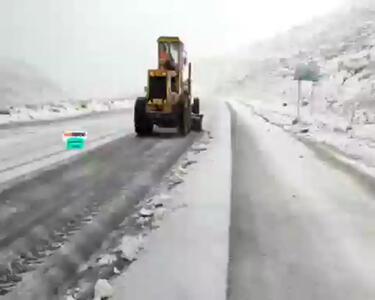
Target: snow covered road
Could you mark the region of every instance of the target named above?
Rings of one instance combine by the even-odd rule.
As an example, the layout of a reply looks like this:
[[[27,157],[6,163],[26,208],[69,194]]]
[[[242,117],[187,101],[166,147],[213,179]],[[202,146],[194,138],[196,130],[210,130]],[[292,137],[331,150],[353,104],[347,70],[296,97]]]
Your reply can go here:
[[[271,125],[242,107],[235,105],[232,115],[232,131],[233,165],[230,246],[230,258],[228,280],[228,300],[257,299],[297,300],[304,299],[335,299],[339,300],[375,299],[375,213],[374,190],[369,189],[350,174],[345,173],[330,162],[320,160],[311,150],[278,127]]]
[[[182,299],[195,300],[224,300],[226,296],[226,287],[228,256],[229,234],[231,159],[230,142],[230,116],[225,103],[220,102],[209,109],[205,119],[205,129],[210,131],[213,137],[207,144],[207,151],[202,152],[197,155],[191,154],[190,158],[198,162],[187,169],[187,173],[184,177],[184,182],[169,193],[171,205],[183,207],[171,213],[161,224],[160,228],[150,236],[145,250],[124,274],[115,279],[112,283],[115,291],[114,300],[128,299],[141,300],[161,299],[168,300]]]
[[[0,129],[0,184],[13,180],[25,175],[30,175],[30,172],[42,169],[48,167],[52,164],[63,161],[78,154],[77,152],[69,152],[65,150],[65,146],[62,139],[62,135],[65,130],[83,130],[88,132],[87,148],[84,153],[100,145],[133,132],[132,109],[127,110],[114,111],[77,118],[39,123],[34,124],[30,123],[26,126],[6,127]]]
[[[157,298],[174,299],[213,299],[244,300],[248,299],[297,300],[305,299],[364,300],[375,299],[375,216],[374,188],[328,157],[320,154],[279,127],[271,124],[239,104],[231,103],[232,128],[230,133],[229,114],[224,103],[212,103],[205,108],[205,127],[213,136],[207,150],[194,157],[198,161],[186,173],[182,184],[173,189],[169,196],[180,208],[169,215],[149,237],[146,249],[124,273],[111,281],[116,299],[130,298],[136,300],[145,300]],[[61,257],[69,260],[60,283],[65,282],[95,249],[86,245],[85,253],[73,259],[65,251],[65,243],[77,241],[79,247],[85,244],[84,229],[90,229],[91,220],[111,219],[111,226],[96,228],[100,244],[117,224],[132,213],[134,205],[143,199],[148,191],[157,185],[166,173],[201,135],[194,132],[184,138],[173,136],[169,138],[157,136],[139,139],[132,133],[131,114],[111,114],[79,120],[73,126],[84,126],[93,141],[105,135],[110,139],[119,138],[79,156],[71,163],[63,164],[4,189],[0,194],[0,276],[5,263],[41,259],[45,262],[36,270],[41,274],[61,265]],[[15,153],[9,150],[0,159],[4,162],[17,162],[17,153],[22,153],[26,161],[28,149],[21,146],[21,138],[26,138],[31,143],[35,137],[44,138],[43,126],[30,126],[0,132],[8,143],[14,145]],[[35,280],[28,276],[3,299],[30,299],[30,291],[37,292],[43,278]],[[68,124],[59,122],[49,129],[53,137],[46,139],[46,155],[62,150],[61,133]],[[30,147],[30,153],[36,154],[40,148],[35,144]],[[0,280],[0,293],[7,289],[4,285]]]
[[[49,282],[40,276],[47,271],[57,268],[65,280],[75,274],[71,264],[74,254],[61,247],[68,241],[73,243],[75,251],[80,247],[84,248],[74,264],[76,268],[102,243],[106,235],[132,211],[134,205],[144,197],[148,190],[158,183],[164,175],[200,134],[193,133],[183,138],[173,135],[163,138],[157,135],[147,138],[137,138],[132,132],[132,121],[129,115],[122,114],[103,116],[103,120],[86,120],[76,125],[84,125],[91,139],[99,138],[104,135],[126,135],[99,147],[92,149],[84,155],[79,155],[73,160],[42,172],[38,172],[33,177],[4,188],[0,193],[0,277],[0,293],[7,293],[9,287],[15,284],[15,279],[6,275],[7,266],[21,265],[21,269],[26,268],[35,261],[44,262],[35,272],[40,272],[32,281],[29,277],[7,295],[8,299],[30,299],[30,291],[36,293],[36,299],[52,299],[35,287],[47,282],[49,294]],[[72,123],[52,127],[49,143],[51,152],[58,147],[63,148],[60,131]],[[9,135],[8,138],[17,144],[17,135]],[[91,225],[93,220],[98,220],[100,226]],[[95,232],[88,240],[87,232]],[[35,139],[32,132],[29,141]],[[18,151],[27,153],[19,146]],[[90,135],[90,129],[97,132]],[[42,132],[36,136],[44,137]],[[33,128],[24,128],[21,130],[30,130]],[[51,289],[57,287],[53,284]],[[13,157],[10,152],[8,157]]]

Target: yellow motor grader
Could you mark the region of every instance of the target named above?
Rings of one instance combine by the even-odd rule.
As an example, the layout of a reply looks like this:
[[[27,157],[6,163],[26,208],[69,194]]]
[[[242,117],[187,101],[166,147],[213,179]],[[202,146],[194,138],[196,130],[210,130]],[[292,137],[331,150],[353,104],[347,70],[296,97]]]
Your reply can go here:
[[[158,38],[158,68],[148,70],[148,85],[145,89],[146,93],[146,97],[137,97],[134,109],[134,121],[135,131],[138,136],[152,135],[154,125],[167,128],[177,128],[180,135],[187,135],[191,130],[198,131],[202,131],[202,122],[203,116],[200,112],[200,105],[199,98],[192,99],[191,63],[187,63],[187,57],[183,42],[177,37],[163,36]]]

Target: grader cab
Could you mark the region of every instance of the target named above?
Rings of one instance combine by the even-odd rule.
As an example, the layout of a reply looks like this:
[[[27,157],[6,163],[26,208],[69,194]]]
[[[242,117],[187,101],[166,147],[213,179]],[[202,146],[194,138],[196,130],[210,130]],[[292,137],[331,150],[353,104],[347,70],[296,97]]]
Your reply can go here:
[[[140,136],[148,135],[152,134],[154,126],[169,128],[177,128],[181,135],[187,135],[191,130],[201,131],[203,115],[200,114],[199,98],[192,98],[191,63],[187,63],[187,58],[183,42],[177,37],[160,37],[158,40],[158,68],[148,70],[148,84],[146,88],[146,96],[137,98],[134,111],[134,123],[136,133]]]

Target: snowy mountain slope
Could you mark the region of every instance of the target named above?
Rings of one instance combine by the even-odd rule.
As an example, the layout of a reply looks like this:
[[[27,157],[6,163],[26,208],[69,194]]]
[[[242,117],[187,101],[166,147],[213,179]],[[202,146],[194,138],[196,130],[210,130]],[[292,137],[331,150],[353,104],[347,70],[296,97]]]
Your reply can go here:
[[[9,59],[2,58],[0,61],[0,124],[40,120],[49,120],[58,119],[87,114],[94,112],[128,108],[132,107],[132,101],[127,101],[124,99],[87,99],[83,100],[73,99],[69,99],[61,89],[50,80],[42,75],[39,71],[32,66],[26,63]]]
[[[32,66],[23,62],[2,58],[4,59],[0,59],[0,108],[1,108],[23,104],[37,104],[49,102],[55,102],[61,100],[64,96],[63,91],[51,81],[45,77],[37,70]]]
[[[302,62],[316,61],[321,69],[322,78],[314,92],[316,103],[315,109],[322,111],[330,110],[341,115],[347,113],[355,103],[358,110],[363,109],[372,114],[375,107],[372,101],[375,95],[375,85],[372,81],[375,77],[375,16],[375,6],[367,7],[354,7],[350,6],[337,13],[312,21],[306,25],[297,27],[287,33],[272,40],[254,45],[249,50],[247,57],[243,60],[242,67],[232,70],[232,72],[222,85],[223,90],[239,96],[254,96],[281,101],[292,102],[296,100],[296,83],[292,80],[296,64]],[[311,92],[311,84],[305,83],[303,96],[308,99]]]
[[[2,110],[3,114],[0,114],[0,125],[5,124],[27,122],[27,124],[36,121],[55,120],[81,116],[91,114],[97,112],[104,112],[118,110],[129,109],[133,107],[135,101],[124,99],[91,99],[89,100],[81,100],[61,101],[53,103],[29,104],[8,107],[8,108]]]
[[[314,141],[332,146],[361,166],[375,167],[374,146],[375,116],[375,4],[372,0],[359,3],[347,1],[345,6],[339,11],[297,27],[273,39],[252,45],[247,52],[241,52],[238,57],[243,63],[234,62],[230,59],[224,59],[221,67],[216,61],[213,67],[220,75],[220,80],[213,90],[226,99],[235,99],[250,105],[252,110],[269,121],[293,133],[308,132],[308,138]],[[310,82],[303,82],[302,87],[303,106],[301,110],[302,123],[292,126],[292,121],[296,118],[297,84],[293,79],[295,68],[298,63],[306,63],[315,61],[321,69],[321,80],[313,86]]]

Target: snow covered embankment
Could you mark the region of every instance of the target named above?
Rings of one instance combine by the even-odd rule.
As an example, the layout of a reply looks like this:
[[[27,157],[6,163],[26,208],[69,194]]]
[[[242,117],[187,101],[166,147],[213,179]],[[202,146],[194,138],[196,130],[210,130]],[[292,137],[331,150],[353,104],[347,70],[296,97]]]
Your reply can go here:
[[[226,80],[225,88],[233,99],[237,99],[253,108],[257,114],[289,131],[335,148],[337,152],[351,159],[353,163],[375,169],[375,106],[374,102],[375,92],[375,46],[374,23],[375,10],[373,4],[369,7],[359,5],[353,9],[341,11],[315,20],[310,23],[293,29],[283,35],[262,44],[253,46],[247,57],[243,59],[243,66],[236,69],[236,74],[231,74],[231,78]],[[293,80],[295,70],[298,63],[314,62],[320,67],[321,77],[318,83],[302,82],[302,107],[300,124],[292,126],[292,122],[296,118],[297,82]]]
[[[332,151],[336,158],[353,166],[360,171],[375,177],[375,124],[353,124],[348,120],[334,114],[311,114],[310,108],[306,107],[301,109],[301,118],[299,123],[293,124],[296,117],[296,111],[295,107],[279,107],[267,104],[261,101],[247,101],[244,105],[268,122],[280,127],[287,131],[304,140],[313,142],[328,146],[326,149]]]
[[[113,110],[125,109],[133,107],[133,100],[119,99],[114,100],[108,99],[110,100],[96,100],[74,101],[64,101],[48,104],[36,104],[12,106],[9,107],[0,111],[0,124],[4,124],[18,122],[26,122],[42,120],[51,120],[60,119],[84,115],[96,112],[112,111]]]

